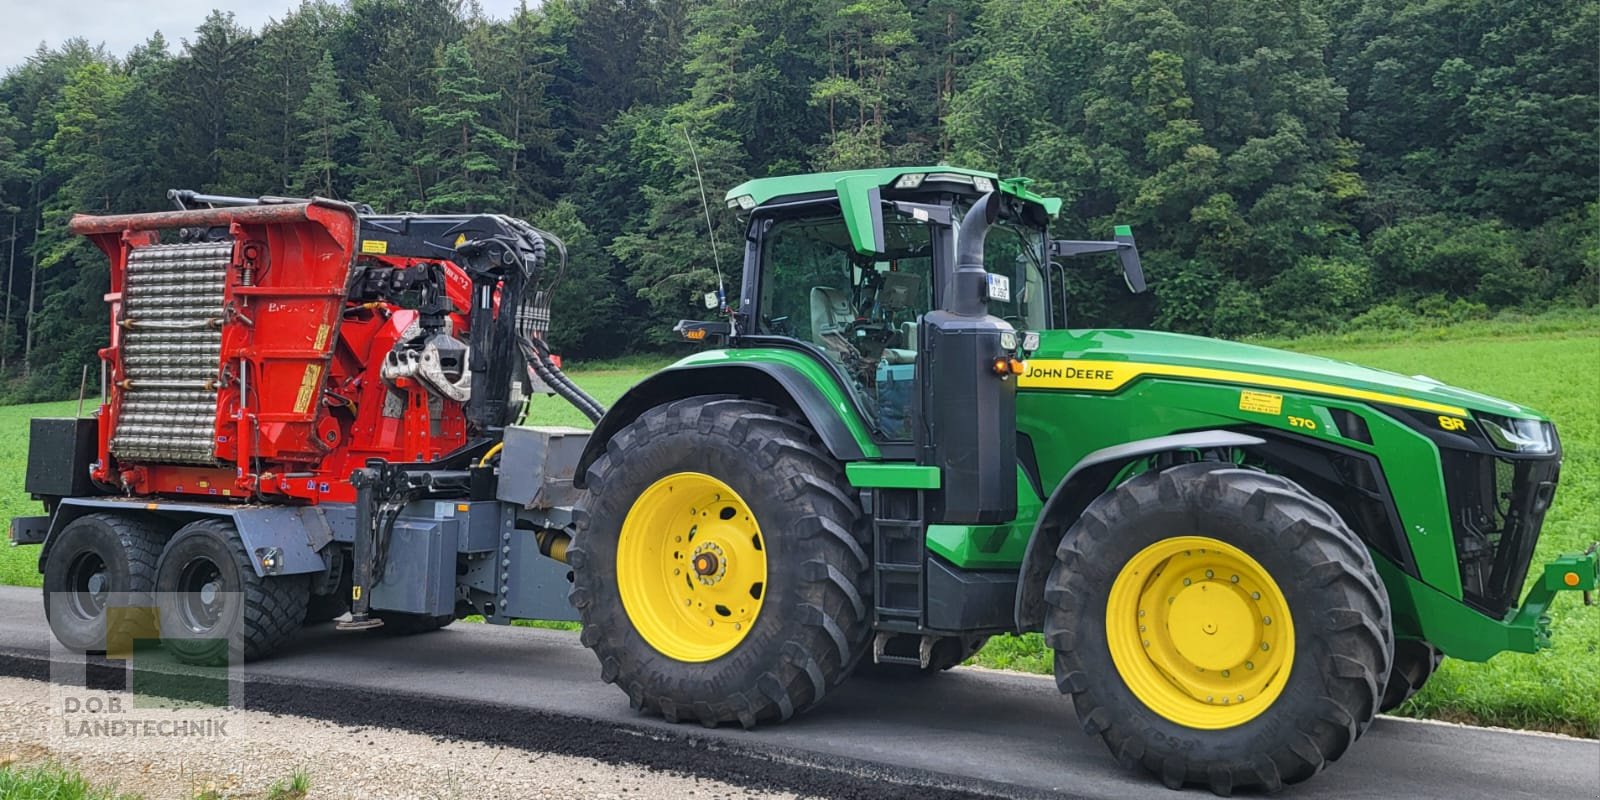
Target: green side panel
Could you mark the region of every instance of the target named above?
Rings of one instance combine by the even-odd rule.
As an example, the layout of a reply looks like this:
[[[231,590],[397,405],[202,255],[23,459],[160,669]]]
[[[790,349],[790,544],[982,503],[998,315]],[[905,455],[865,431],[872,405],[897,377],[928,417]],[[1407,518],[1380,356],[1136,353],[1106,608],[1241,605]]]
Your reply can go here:
[[[1401,638],[1424,639],[1451,657],[1471,661],[1485,661],[1496,654],[1505,651],[1532,653],[1548,642],[1548,630],[1544,624],[1518,618],[1509,623],[1492,619],[1470,608],[1460,601],[1414,579],[1384,557],[1374,554],[1374,560],[1388,592],[1395,635]]]
[[[940,488],[942,475],[937,467],[916,465],[908,462],[854,462],[846,465],[846,473],[851,485],[860,488],[878,488],[932,490]]]
[[[1408,376],[1337,360],[1242,343],[1165,332],[1113,329],[1042,331],[1040,347],[1029,361],[1056,359],[1081,361],[1129,362],[1237,372],[1318,383],[1514,417],[1546,420],[1545,416],[1525,406],[1429,380],[1422,376]]]
[[[866,457],[872,460],[881,457],[881,451],[873,439],[868,425],[856,409],[846,390],[834,380],[832,374],[814,360],[798,352],[777,348],[739,348],[707,350],[690,355],[676,362],[672,367],[711,366],[762,362],[783,365],[796,371],[815,386],[827,401],[833,412],[840,417]]]
[[[1119,236],[1132,236],[1131,226],[1125,225],[1117,225],[1114,229],[1114,235]]]
[[[1401,522],[1409,538],[1421,579],[1447,596],[1460,598],[1461,588],[1444,486],[1435,445],[1413,429],[1362,403],[1285,392],[1279,413],[1259,413],[1241,409],[1241,391],[1237,386],[1166,379],[1142,379],[1114,394],[1053,390],[1025,390],[1018,393],[1018,428],[1033,439],[1044,486],[1055,486],[1076,463],[1094,451],[1115,445],[1185,431],[1252,426],[1275,428],[1296,436],[1321,439],[1376,456],[1391,485]],[[1373,445],[1341,437],[1330,412],[1336,409],[1358,414],[1367,421]]]
[[[998,526],[930,525],[925,538],[927,548],[959,568],[968,569],[1016,569],[1020,567],[1035,523],[1044,503],[1035,492],[1026,474],[1018,468],[1018,515],[1012,522]]]

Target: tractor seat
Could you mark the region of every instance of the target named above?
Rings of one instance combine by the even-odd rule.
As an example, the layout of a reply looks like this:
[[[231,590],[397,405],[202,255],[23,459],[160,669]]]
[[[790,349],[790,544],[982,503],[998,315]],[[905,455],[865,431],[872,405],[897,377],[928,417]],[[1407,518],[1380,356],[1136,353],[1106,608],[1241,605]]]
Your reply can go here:
[[[854,310],[845,291],[836,288],[819,286],[811,288],[810,297],[811,321],[814,341],[842,361],[851,356],[852,350],[848,337],[850,327],[855,318]],[[883,353],[883,360],[890,364],[908,364],[915,362],[916,350],[896,348],[886,348]]]
[[[853,308],[846,293],[838,288],[818,286],[811,289],[809,298],[811,319],[811,329],[815,343],[842,361],[852,351],[847,337],[849,328],[855,317]]]

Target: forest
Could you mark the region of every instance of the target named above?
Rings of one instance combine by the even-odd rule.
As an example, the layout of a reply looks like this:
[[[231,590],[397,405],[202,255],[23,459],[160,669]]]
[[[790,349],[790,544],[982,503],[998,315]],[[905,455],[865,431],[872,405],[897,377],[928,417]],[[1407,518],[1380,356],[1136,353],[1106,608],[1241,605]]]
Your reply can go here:
[[[169,187],[239,195],[323,196],[364,202],[384,211],[500,212],[526,218],[566,239],[572,263],[556,297],[552,344],[569,358],[596,359],[669,349],[671,322],[703,312],[693,300],[714,284],[714,266],[737,267],[741,221],[719,201],[724,190],[749,177],[898,163],[949,163],[1027,177],[1066,202],[1052,232],[1067,238],[1106,238],[1115,223],[1134,226],[1152,291],[1129,297],[1110,263],[1073,265],[1071,325],[1149,327],[1227,337],[1276,336],[1486,316],[1501,310],[1596,305],[1600,271],[1600,4],[1580,0],[574,0],[528,3],[507,19],[489,19],[469,0],[311,0],[254,31],[215,11],[176,43],[155,35],[125,54],[80,39],[43,47],[0,79],[0,403],[68,397],[106,339],[107,268],[99,252],[65,231],[70,214],[164,210]],[[713,255],[688,140],[694,141],[722,251]]]

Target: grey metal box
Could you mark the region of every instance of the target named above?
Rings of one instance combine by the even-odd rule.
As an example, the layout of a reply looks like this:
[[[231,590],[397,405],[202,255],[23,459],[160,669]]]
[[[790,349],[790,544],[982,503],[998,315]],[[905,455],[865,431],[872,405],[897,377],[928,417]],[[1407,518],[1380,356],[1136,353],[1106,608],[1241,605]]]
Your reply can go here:
[[[591,431],[568,427],[534,427],[510,426],[505,429],[497,495],[497,499],[529,509],[574,505],[579,493],[572,483],[578,461]]]

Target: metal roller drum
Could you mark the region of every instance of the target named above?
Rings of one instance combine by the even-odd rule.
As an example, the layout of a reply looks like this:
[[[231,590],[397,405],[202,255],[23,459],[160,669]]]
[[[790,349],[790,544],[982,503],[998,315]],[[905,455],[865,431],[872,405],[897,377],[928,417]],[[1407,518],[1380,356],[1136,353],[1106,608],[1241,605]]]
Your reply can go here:
[[[215,466],[216,379],[220,365],[221,323],[224,318],[224,292],[233,252],[232,241],[144,246],[132,251],[127,260],[123,290],[122,391],[120,413],[111,443],[111,452],[121,460]]]

